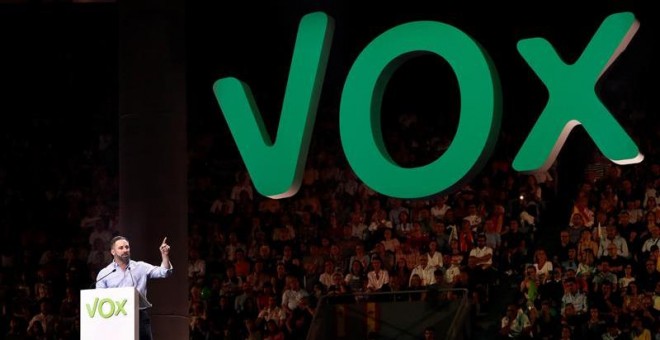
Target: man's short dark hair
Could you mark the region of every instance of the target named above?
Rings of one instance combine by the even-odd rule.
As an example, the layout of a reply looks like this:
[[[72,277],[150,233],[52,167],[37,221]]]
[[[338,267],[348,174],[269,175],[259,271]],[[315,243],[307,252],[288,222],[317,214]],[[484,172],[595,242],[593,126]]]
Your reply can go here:
[[[112,249],[113,248],[115,243],[120,240],[124,240],[128,241],[129,240],[125,237],[121,236],[116,236],[112,238],[110,242],[110,249]]]

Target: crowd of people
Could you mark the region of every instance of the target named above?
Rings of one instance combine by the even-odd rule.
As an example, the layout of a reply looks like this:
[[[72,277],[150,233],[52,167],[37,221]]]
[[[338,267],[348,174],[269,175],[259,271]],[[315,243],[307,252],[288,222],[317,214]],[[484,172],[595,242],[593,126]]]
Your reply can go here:
[[[497,153],[476,179],[451,193],[425,199],[405,200],[384,196],[365,186],[335,152],[337,144],[313,145],[300,192],[292,198],[277,200],[258,195],[247,173],[240,165],[219,181],[204,161],[214,151],[214,137],[200,138],[198,158],[192,158],[191,167],[196,179],[190,191],[192,211],[189,260],[191,337],[197,339],[226,337],[249,338],[298,338],[310,324],[321,297],[332,297],[332,301],[349,302],[374,292],[422,291],[437,287],[466,289],[476,312],[503,313],[497,329],[503,338],[602,338],[659,336],[660,290],[660,263],[657,243],[660,238],[660,210],[657,205],[660,176],[653,126],[641,124],[647,131],[637,136],[646,154],[644,163],[624,166],[614,164],[595,149],[583,155],[582,164],[565,164],[563,173],[557,164],[549,170],[530,175],[514,172],[505,153]],[[391,154],[398,163],[423,162],[439,155],[430,151],[446,150],[446,140],[432,135],[414,115],[401,117]],[[500,310],[489,309],[491,287],[503,285],[517,294],[508,307]],[[392,294],[392,298],[423,299],[425,294]]]
[[[573,338],[660,337],[660,207],[660,164],[653,144],[655,131],[636,135],[647,159],[640,164],[623,166],[612,163],[595,150],[582,168],[567,164],[578,180],[570,182],[556,164],[550,170],[531,175],[515,172],[506,152],[495,153],[482,172],[471,182],[454,191],[424,199],[406,200],[383,196],[363,184],[341,157],[341,150],[332,137],[313,145],[299,194],[287,199],[271,199],[258,194],[239,158],[223,159],[229,137],[211,133],[190,135],[188,255],[189,296],[190,339],[304,339],[321,300],[329,296],[344,304],[370,297],[422,300],[429,294],[393,294],[399,291],[425,292],[432,288],[465,288],[476,311],[489,304],[491,286],[507,285],[519,295],[506,309],[490,311],[503,314],[499,330],[502,337]],[[51,140],[35,140],[5,131],[1,145],[4,159],[15,161],[0,164],[2,235],[0,283],[0,331],[6,339],[77,339],[79,335],[79,290],[91,287],[99,270],[110,263],[109,241],[117,234],[118,211],[117,154],[116,133],[100,133],[91,141],[58,149]],[[392,158],[404,166],[433,159],[446,150],[450,138],[433,138],[435,130],[426,128],[422,118],[407,114],[400,118],[396,137],[390,138]],[[319,138],[324,138],[337,130],[322,121]],[[567,208],[557,202],[569,201]]]
[[[315,305],[322,296],[370,292],[426,289],[439,285],[444,288],[467,288],[475,307],[488,304],[488,285],[512,281],[519,294],[502,319],[501,331],[502,337],[569,338],[659,334],[660,293],[659,220],[656,189],[660,183],[660,165],[642,166],[626,172],[595,154],[563,223],[554,226],[546,221],[548,198],[556,195],[551,174],[521,176],[517,180],[507,173],[508,188],[484,180],[479,186],[467,186],[451,195],[442,195],[432,199],[407,201],[383,197],[363,186],[345,169],[326,167],[308,169],[300,197],[287,201],[256,198],[245,172],[240,172],[228,195],[213,200],[207,217],[191,225],[190,262],[192,335],[203,339],[209,334],[234,334],[244,332],[246,338],[260,330],[265,337],[281,334],[294,338],[299,328],[310,323]],[[484,178],[497,178],[497,173]]]

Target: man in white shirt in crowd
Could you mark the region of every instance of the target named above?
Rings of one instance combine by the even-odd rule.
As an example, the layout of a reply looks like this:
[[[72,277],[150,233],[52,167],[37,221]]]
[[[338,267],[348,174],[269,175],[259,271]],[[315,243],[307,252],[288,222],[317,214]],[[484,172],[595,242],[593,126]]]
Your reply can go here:
[[[468,261],[468,266],[470,274],[478,284],[485,284],[494,278],[494,270],[492,266],[493,249],[486,245],[486,236],[480,233],[477,237],[477,246],[470,251]]]
[[[428,286],[435,283],[435,278],[434,274],[436,267],[428,265],[428,258],[427,254],[421,254],[418,260],[418,264],[411,272],[408,285],[410,285],[411,280],[414,275],[418,275],[421,279],[422,283],[421,282],[422,286]]]
[[[299,307],[299,304],[303,297],[309,296],[306,290],[301,288],[299,279],[295,275],[289,274],[286,279],[287,285],[287,289],[283,292],[281,305],[288,315],[290,314]]]

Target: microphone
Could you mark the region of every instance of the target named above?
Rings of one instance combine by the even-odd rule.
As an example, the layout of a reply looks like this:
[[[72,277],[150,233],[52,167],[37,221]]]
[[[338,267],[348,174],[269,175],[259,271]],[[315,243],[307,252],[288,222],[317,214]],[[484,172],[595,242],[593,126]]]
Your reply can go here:
[[[152,305],[142,293],[139,289],[137,289],[139,287],[136,287],[134,278],[132,274],[130,266],[128,266],[127,269],[131,278],[133,285],[134,288],[136,288],[137,291],[140,299],[140,307],[148,307],[146,308],[152,307]]]
[[[135,281],[131,271],[130,265],[126,267],[128,268],[127,269],[131,278],[133,286],[137,288],[135,285]]]
[[[116,272],[117,269],[115,268],[107,274],[100,278],[90,285],[90,289],[95,288],[96,284],[110,275],[115,272]]]

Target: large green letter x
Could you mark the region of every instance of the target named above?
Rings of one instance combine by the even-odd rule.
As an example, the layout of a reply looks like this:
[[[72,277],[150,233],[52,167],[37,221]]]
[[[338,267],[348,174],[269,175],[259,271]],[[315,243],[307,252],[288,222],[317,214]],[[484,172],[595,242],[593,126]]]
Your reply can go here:
[[[523,57],[550,91],[548,103],[513,162],[513,166],[517,171],[526,172],[545,170],[551,166],[573,127],[582,124],[589,135],[605,156],[617,164],[629,164],[642,162],[643,158],[636,145],[600,101],[595,92],[595,84],[601,76],[626,47],[638,29],[639,25],[633,14],[628,12],[610,15],[602,24],[578,60],[572,65],[565,64],[546,40],[541,38],[521,40],[518,44],[518,50]]]

